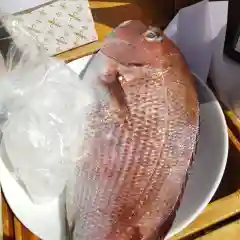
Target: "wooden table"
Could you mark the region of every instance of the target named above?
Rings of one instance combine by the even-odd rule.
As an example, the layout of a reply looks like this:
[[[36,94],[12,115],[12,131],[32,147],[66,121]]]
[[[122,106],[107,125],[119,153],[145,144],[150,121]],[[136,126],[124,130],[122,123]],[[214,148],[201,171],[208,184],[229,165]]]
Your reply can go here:
[[[240,177],[238,177],[240,168],[240,145],[239,140],[235,137],[240,131],[240,124],[231,112],[225,111],[229,124],[230,150],[228,167],[221,186],[212,203],[208,205],[204,212],[194,222],[178,235],[170,239],[172,240],[189,239],[236,240],[240,239],[240,227],[238,214],[240,214],[240,190],[238,191],[240,183]],[[91,53],[102,46],[102,40],[110,31],[122,21],[130,19],[140,19],[147,23],[153,22],[159,24],[163,27],[167,25],[178,9],[190,3],[196,2],[197,0],[131,0],[101,0],[99,1],[90,1],[90,3],[100,41],[81,47],[69,51],[58,55],[57,57],[63,59],[68,62]],[[15,239],[18,240],[40,240],[29,231],[24,227],[14,215],[4,199],[3,200],[2,208],[3,210],[3,223],[4,239],[9,240]]]

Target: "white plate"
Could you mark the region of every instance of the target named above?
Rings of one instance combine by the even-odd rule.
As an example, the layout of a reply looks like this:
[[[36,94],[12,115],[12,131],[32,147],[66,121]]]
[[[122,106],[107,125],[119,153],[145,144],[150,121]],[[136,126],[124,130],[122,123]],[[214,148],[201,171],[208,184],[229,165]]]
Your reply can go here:
[[[197,83],[200,102],[200,137],[195,160],[191,174],[179,209],[173,226],[168,236],[169,237],[179,232],[194,220],[202,211],[210,201],[218,187],[223,175],[227,160],[228,148],[228,138],[226,122],[220,106],[207,86],[198,80]],[[34,205],[21,187],[12,176],[4,162],[7,162],[0,160],[0,179],[5,196],[10,206],[15,214],[22,222],[25,226],[42,239],[47,240],[57,240],[64,239],[64,209],[60,199],[56,199],[48,204],[40,205]],[[80,73],[90,58],[89,56],[70,63],[69,66],[78,73]]]

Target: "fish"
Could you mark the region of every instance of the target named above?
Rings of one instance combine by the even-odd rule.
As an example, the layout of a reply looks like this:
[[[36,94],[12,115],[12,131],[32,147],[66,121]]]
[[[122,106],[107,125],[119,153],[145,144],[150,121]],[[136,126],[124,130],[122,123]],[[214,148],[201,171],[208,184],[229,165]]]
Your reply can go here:
[[[68,224],[72,239],[91,240],[141,240],[164,239],[171,227],[183,195],[195,152],[199,127],[199,104],[194,79],[180,51],[170,39],[157,27],[144,25],[141,21],[131,20],[120,24],[105,40],[102,48],[93,57],[82,77],[82,81],[86,82],[94,89],[97,99],[88,115],[88,123],[85,130],[84,139],[79,146],[79,153],[73,173],[67,184],[66,191],[66,207]]]

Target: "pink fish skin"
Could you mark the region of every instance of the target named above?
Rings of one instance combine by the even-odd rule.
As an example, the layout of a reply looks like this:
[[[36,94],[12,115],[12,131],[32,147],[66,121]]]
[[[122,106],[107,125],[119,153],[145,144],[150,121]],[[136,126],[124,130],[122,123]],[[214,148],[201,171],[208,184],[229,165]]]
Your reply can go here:
[[[163,239],[171,227],[185,187],[196,144],[196,140],[199,128],[199,105],[193,77],[189,71],[183,57],[176,46],[157,27],[148,27],[139,21],[128,21],[118,26],[106,40],[102,49],[97,53],[95,62],[87,69],[86,76],[97,83],[103,84],[109,91],[112,100],[92,111],[88,131],[92,133],[88,135],[84,151],[88,153],[78,161],[74,183],[70,186],[74,189],[67,202],[69,224],[72,229],[74,239],[109,240],[118,240]]]

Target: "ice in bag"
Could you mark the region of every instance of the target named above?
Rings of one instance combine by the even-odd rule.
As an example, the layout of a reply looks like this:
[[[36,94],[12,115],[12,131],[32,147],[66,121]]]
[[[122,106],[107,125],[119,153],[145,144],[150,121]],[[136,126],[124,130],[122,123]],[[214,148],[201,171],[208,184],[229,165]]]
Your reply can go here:
[[[0,80],[0,123],[2,133],[1,154],[7,156],[4,160],[12,173],[17,180],[24,188],[31,198],[36,203],[42,203],[52,200],[57,197],[62,193],[69,175],[75,165],[76,155],[82,137],[87,109],[93,102],[94,94],[89,86],[79,81],[79,77],[66,66],[64,62],[48,57],[45,52],[34,37],[12,16],[7,16],[7,22],[3,16],[1,29],[5,31],[5,35],[0,40],[1,47],[2,69]]]

